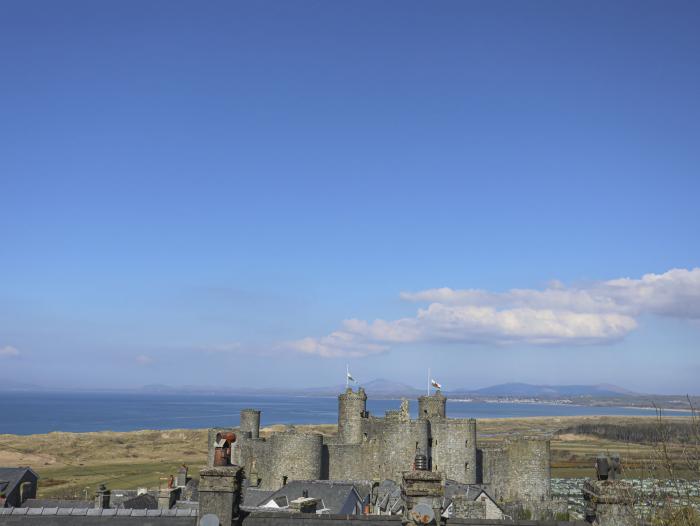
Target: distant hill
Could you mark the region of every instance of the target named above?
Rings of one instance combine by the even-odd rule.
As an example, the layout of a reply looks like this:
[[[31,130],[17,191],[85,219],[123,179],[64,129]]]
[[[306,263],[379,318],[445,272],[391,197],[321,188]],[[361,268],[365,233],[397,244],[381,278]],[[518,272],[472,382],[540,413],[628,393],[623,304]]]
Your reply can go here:
[[[522,383],[506,383],[479,389],[444,389],[443,393],[449,397],[471,396],[476,397],[526,397],[549,398],[586,397],[617,397],[638,395],[633,392],[611,384],[589,385],[537,385]],[[336,396],[346,389],[345,383],[329,386],[301,388],[247,388],[224,386],[196,386],[188,385],[176,387],[158,384],[145,385],[141,390],[148,393],[163,394],[187,393],[192,394],[250,394],[326,396]],[[388,398],[401,397],[416,398],[423,395],[425,391],[404,383],[381,378],[350,385],[355,389],[360,386],[364,388],[370,398]]]
[[[634,396],[638,394],[625,389],[611,384],[587,385],[537,385],[522,383],[506,383],[475,390],[458,390],[461,392],[482,396],[499,396],[551,398],[566,397],[609,397]]]

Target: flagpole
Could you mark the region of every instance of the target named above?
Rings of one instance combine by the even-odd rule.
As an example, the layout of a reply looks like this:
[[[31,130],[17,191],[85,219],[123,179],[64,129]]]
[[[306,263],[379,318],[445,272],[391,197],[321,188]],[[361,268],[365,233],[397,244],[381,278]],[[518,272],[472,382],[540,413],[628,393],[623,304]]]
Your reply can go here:
[[[431,371],[429,367],[428,372],[428,386],[427,395],[430,396],[431,378]]]
[[[350,365],[346,364],[346,391],[349,385],[349,366]]]

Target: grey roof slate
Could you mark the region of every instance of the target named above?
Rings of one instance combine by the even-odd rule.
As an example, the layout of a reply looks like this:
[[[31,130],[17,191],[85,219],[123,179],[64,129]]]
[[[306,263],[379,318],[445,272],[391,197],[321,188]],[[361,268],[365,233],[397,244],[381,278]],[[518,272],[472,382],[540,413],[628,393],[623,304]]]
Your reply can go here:
[[[172,510],[158,509],[154,510],[122,509],[107,508],[103,509],[97,508],[88,509],[84,508],[0,508],[0,515],[5,515],[18,516],[22,515],[43,516],[67,515],[74,516],[88,516],[109,518],[114,517],[142,517],[146,516],[153,517],[198,517],[198,509],[186,509]]]
[[[150,494],[146,493],[124,500],[121,504],[122,508],[138,510],[137,509],[158,509],[158,502],[156,498]]]
[[[62,499],[26,499],[23,503],[23,507],[34,508],[45,508],[49,507],[64,508],[91,508],[95,506],[93,501]]]
[[[384,512],[398,513],[403,507],[403,500],[401,496],[401,489],[399,484],[392,480],[386,479],[379,484],[376,493],[377,497],[376,504]]]
[[[35,479],[38,479],[38,475],[29,467],[0,467],[0,492],[9,495],[15,488],[22,479],[26,472],[32,473]]]
[[[288,502],[302,497],[304,490],[308,491],[308,496],[319,500],[318,511],[322,509],[331,514],[354,514],[355,504],[362,504],[362,499],[357,490],[354,482],[346,481],[311,480],[306,481],[300,480],[298,481],[291,481],[260,503],[261,505],[285,496]]]
[[[447,479],[445,489],[445,497],[443,501],[443,509],[447,509],[453,501],[455,496],[460,495],[466,495],[468,500],[475,500],[483,493],[498,506],[495,500],[482,485],[473,485],[460,483]]]
[[[272,494],[275,493],[275,490],[265,490],[253,487],[243,487],[242,504],[248,507],[255,507],[260,505],[264,502],[267,501]]]

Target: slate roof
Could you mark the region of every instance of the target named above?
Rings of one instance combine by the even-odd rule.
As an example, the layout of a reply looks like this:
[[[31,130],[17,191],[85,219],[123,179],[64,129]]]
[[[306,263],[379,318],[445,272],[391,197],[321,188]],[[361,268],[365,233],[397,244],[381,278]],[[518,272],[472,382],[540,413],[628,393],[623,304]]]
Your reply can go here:
[[[76,508],[85,509],[94,507],[94,501],[75,500],[65,499],[26,499],[22,505],[22,507],[31,508]]]
[[[451,499],[457,495],[467,495],[469,500],[474,500],[483,492],[488,493],[483,487],[479,485],[465,484],[456,482],[448,479],[445,486],[445,497]]]
[[[445,489],[445,495],[442,508],[443,510],[447,510],[452,503],[456,495],[466,495],[468,500],[475,500],[483,493],[500,508],[498,504],[482,485],[473,485],[460,483],[447,479]]]
[[[121,503],[121,507],[125,509],[144,509],[149,510],[158,509],[158,502],[156,498],[152,495],[147,493],[143,493],[145,494],[138,495],[125,500]]]
[[[331,514],[354,514],[356,505],[361,505],[363,500],[356,488],[355,482],[347,481],[311,480],[307,481],[291,481],[258,504],[262,506],[271,500],[282,501],[285,497],[287,502],[303,497],[304,490],[308,491],[308,497],[320,500],[316,511]]]
[[[129,489],[125,490],[119,489],[112,489],[110,492],[110,508],[118,508],[122,507],[123,503],[128,500],[132,499],[138,496],[138,491],[134,489]]]
[[[0,508],[0,516],[36,516],[40,515],[45,516],[77,516],[100,517],[104,518],[109,517],[197,517],[198,513],[198,509],[159,509],[153,510],[101,508],[37,508],[17,507],[15,508]]]
[[[26,472],[28,471],[32,473],[37,480],[38,476],[30,467],[16,467],[10,468],[4,467],[0,467],[0,493],[9,495],[21,480]]]
[[[401,496],[401,487],[394,481],[388,479],[381,482],[377,488],[376,494],[377,496],[376,504],[383,513],[398,514],[403,508],[403,500]]]
[[[267,501],[272,494],[275,493],[275,490],[265,490],[253,487],[243,487],[243,493],[242,497],[243,499],[242,504],[247,507],[253,507],[260,506],[263,502]]]

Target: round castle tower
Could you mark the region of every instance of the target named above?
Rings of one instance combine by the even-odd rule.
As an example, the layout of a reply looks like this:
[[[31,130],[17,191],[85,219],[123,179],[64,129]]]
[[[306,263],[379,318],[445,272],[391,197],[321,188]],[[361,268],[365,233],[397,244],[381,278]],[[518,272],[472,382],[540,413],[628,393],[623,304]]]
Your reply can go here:
[[[357,392],[353,392],[352,388],[348,387],[346,391],[338,396],[338,435],[340,443],[345,444],[357,444],[362,442],[363,437],[362,422],[366,415],[366,407],[367,395],[361,386]]]
[[[250,438],[257,439],[259,438],[260,424],[260,419],[261,411],[252,409],[242,409],[240,412],[240,426],[241,434],[244,435],[250,432]]]
[[[322,454],[323,442],[321,434],[306,434],[292,430],[272,435],[270,442],[271,459],[270,474],[268,478],[264,477],[262,487],[266,489],[277,489],[292,480],[316,480],[321,479],[322,471]]]
[[[418,398],[418,414],[419,419],[446,418],[446,398],[439,389],[432,395],[425,395]]]

